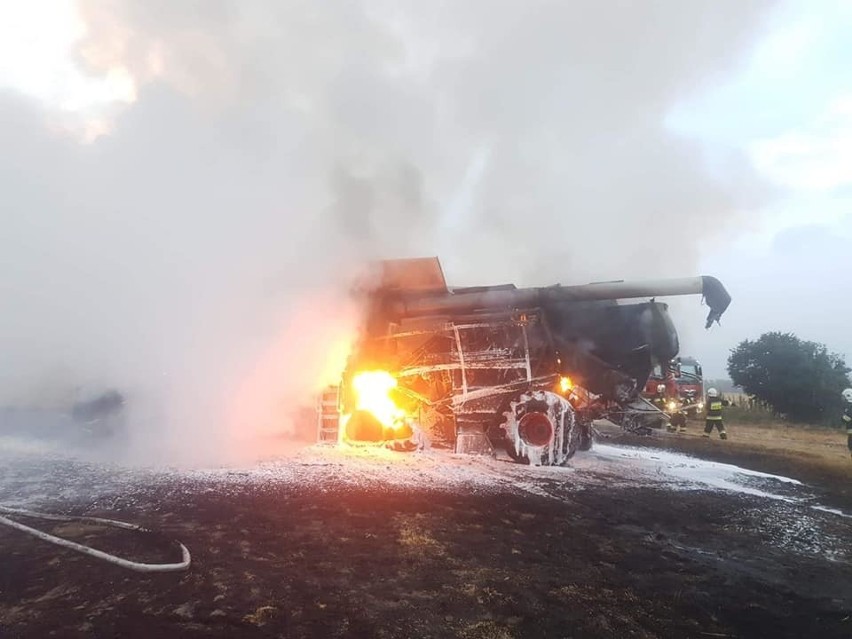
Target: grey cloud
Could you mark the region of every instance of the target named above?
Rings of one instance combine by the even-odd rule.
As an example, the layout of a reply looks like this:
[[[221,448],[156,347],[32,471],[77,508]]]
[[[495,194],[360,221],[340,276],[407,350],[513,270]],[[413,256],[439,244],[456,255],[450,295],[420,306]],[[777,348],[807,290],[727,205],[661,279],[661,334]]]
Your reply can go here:
[[[456,283],[518,282],[535,284],[691,273],[702,242],[717,233],[723,221],[767,198],[767,188],[735,157],[726,175],[707,171],[698,144],[672,135],[662,123],[674,103],[734,69],[762,28],[769,2],[460,2],[179,2],[81,1],[89,30],[76,55],[93,74],[120,63],[139,81],[139,99],[116,118],[113,133],[86,147],[48,130],[44,113],[12,95],[2,96],[0,179],[4,200],[3,258],[9,266],[0,277],[10,311],[3,316],[0,349],[9,354],[0,370],[7,396],[59,374],[113,381],[162,399],[162,431],[215,441],[208,433],[231,433],[222,416],[250,396],[259,409],[239,422],[248,432],[256,421],[284,424],[280,405],[310,394],[327,348],[344,313],[337,302],[355,262],[365,257],[441,254],[449,277]],[[261,380],[246,392],[247,379]]]

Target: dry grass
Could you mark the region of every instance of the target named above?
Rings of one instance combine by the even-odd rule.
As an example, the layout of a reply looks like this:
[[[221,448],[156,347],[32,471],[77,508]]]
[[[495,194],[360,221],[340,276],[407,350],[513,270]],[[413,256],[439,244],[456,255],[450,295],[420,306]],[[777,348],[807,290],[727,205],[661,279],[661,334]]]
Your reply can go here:
[[[276,608],[271,606],[262,606],[257,608],[254,613],[244,616],[243,621],[258,626],[262,626],[267,624],[276,616],[278,612]]]
[[[444,546],[430,534],[428,529],[424,524],[426,519],[421,515],[400,515],[395,518],[399,532],[398,543],[410,552],[418,554],[443,556],[445,552]]]
[[[730,423],[727,427],[732,441],[738,444],[769,452],[789,454],[793,453],[812,459],[828,466],[848,468],[851,464],[846,435],[843,430],[776,423],[766,424],[746,424]]]
[[[461,630],[458,636],[464,639],[514,639],[513,633],[505,626],[500,625],[492,621],[480,621],[467,626]]]

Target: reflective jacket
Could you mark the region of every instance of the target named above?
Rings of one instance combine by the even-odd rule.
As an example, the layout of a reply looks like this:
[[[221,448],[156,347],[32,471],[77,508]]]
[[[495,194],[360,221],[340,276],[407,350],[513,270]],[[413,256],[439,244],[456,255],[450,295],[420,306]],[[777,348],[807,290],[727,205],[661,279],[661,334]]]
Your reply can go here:
[[[847,430],[847,434],[852,435],[852,404],[847,403],[847,404],[844,408],[842,419],[845,425]]]
[[[722,411],[723,403],[721,398],[707,398],[706,406],[707,408],[706,420],[713,421],[722,421]]]

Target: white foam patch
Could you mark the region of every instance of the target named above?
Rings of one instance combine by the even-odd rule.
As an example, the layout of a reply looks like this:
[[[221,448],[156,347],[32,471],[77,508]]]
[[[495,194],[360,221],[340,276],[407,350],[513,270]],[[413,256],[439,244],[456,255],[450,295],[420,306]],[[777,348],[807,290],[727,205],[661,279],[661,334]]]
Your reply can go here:
[[[459,495],[511,492],[565,500],[575,491],[644,487],[662,490],[713,490],[758,498],[745,506],[755,513],[746,519],[758,522],[763,533],[790,550],[815,554],[845,562],[844,537],[837,529],[845,529],[847,513],[815,503],[806,486],[791,478],[759,472],[658,449],[598,445],[590,452],[577,454],[568,467],[531,467],[494,459],[432,451],[404,454],[378,449],[307,447],[287,456],[246,466],[186,469],[139,467],[104,462],[103,451],[87,451],[35,441],[5,437],[0,438],[0,504],[24,509],[65,512],[70,509],[101,512],[159,510],[161,504],[195,502],[200,496],[213,494],[238,500],[254,491],[310,489],[324,491],[358,489],[381,491],[411,488],[444,491]]]
[[[826,507],[821,505],[813,505],[810,507],[814,510],[831,514],[839,516],[848,519],[852,519],[852,515],[844,512],[838,509]]]
[[[767,489],[774,484],[793,486],[802,486],[801,482],[791,478],[750,470],[734,465],[705,460],[674,452],[659,449],[626,447],[599,444],[582,460],[576,464],[594,468],[595,464],[611,465],[626,476],[644,479],[652,478],[681,489],[717,489],[777,500],[789,501],[791,496],[774,492]],[[755,488],[748,483],[758,479],[767,488]]]
[[[547,495],[537,484],[534,477],[525,476],[525,467],[486,458],[435,452],[402,454],[380,449],[340,449],[313,445],[286,457],[246,466],[187,469],[130,466],[103,462],[98,451],[73,453],[69,450],[0,441],[0,503],[14,507],[33,508],[58,502],[91,503],[108,497],[137,495],[141,499],[158,494],[166,496],[202,494],[212,492],[237,495],[246,490],[270,487],[314,487],[325,490],[338,487],[379,489],[400,488],[430,489],[463,493],[487,491],[510,490]]]
[[[103,462],[102,452],[71,449],[36,440],[0,436],[0,500],[8,505],[27,506],[59,499],[71,501],[90,500],[121,493],[153,492],[164,487],[184,493],[219,491],[236,493],[248,486],[269,486],[370,487],[431,489],[453,491],[511,491],[546,496],[564,496],[567,491],[601,487],[658,487],[675,490],[719,490],[772,500],[804,504],[812,500],[800,482],[792,478],[760,472],[664,450],[596,444],[590,452],[577,454],[568,467],[530,467],[487,458],[436,452],[402,454],[375,448],[340,449],[313,445],[285,457],[250,465],[199,469],[136,467]],[[839,510],[808,504],[824,513],[850,517]]]

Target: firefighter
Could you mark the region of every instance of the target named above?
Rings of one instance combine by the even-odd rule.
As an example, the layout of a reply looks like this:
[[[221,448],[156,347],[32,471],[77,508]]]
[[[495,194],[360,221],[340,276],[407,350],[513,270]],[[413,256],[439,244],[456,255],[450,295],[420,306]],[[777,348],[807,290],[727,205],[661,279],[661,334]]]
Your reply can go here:
[[[847,388],[842,392],[842,396],[845,402],[842,419],[846,427],[847,437],[847,445],[850,452],[850,456],[852,456],[852,388]]]
[[[707,391],[706,406],[706,419],[703,437],[709,438],[715,426],[719,432],[720,439],[727,440],[727,433],[723,422],[722,409],[727,403],[722,400],[718,392],[715,388],[711,388]]]
[[[669,432],[686,433],[686,429],[687,417],[685,412],[681,408],[681,403],[674,399],[675,407],[670,410],[670,415]]]
[[[666,388],[664,384],[659,384],[656,388],[656,392],[651,402],[661,413],[666,413]],[[656,420],[653,427],[661,429],[665,420],[661,418]]]
[[[682,433],[686,433],[686,416],[680,409],[681,404],[677,398],[667,399],[667,389],[665,384],[658,384],[653,403],[660,411],[669,415],[669,420],[665,430],[672,433],[678,432]]]
[[[664,384],[659,384],[656,388],[656,394],[653,400],[653,404],[661,411],[665,411],[666,403],[666,388]]]
[[[674,397],[664,402],[662,408],[669,416],[669,422],[667,426],[667,431],[671,433],[686,433],[686,415],[681,409],[681,403],[678,398]]]

